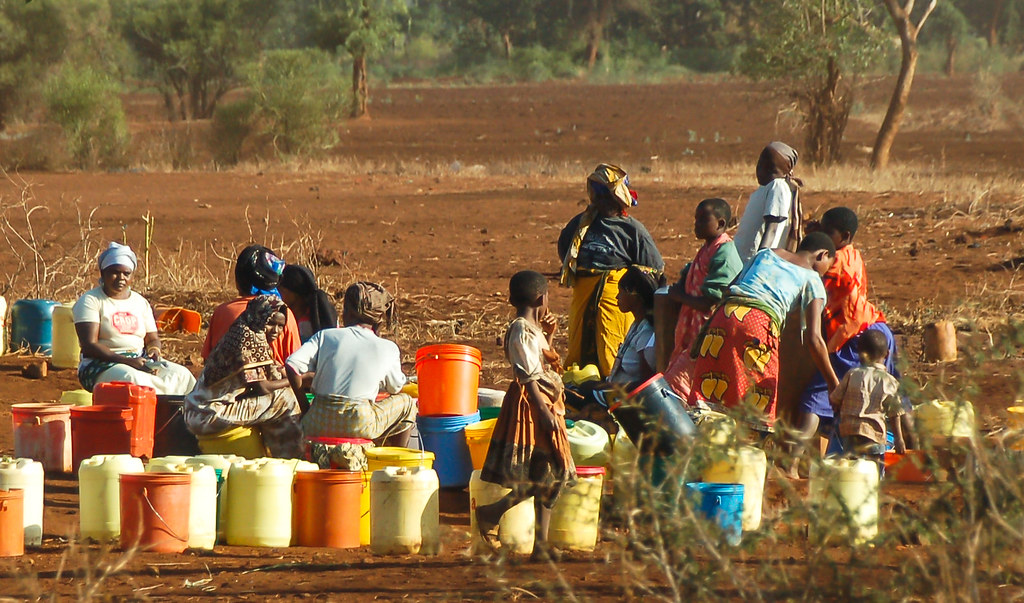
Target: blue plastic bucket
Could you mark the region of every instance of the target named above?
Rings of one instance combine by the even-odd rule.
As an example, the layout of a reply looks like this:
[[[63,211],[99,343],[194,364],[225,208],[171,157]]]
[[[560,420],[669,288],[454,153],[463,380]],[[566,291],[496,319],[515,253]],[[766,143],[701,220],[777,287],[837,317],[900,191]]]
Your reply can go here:
[[[477,412],[470,415],[458,416],[421,416],[417,418],[419,436],[424,450],[434,453],[435,458],[433,467],[438,476],[441,487],[463,487],[469,484],[473,468],[470,452],[465,439],[464,429],[466,425],[480,421],[480,414]]]
[[[15,349],[26,346],[32,353],[52,354],[52,320],[53,308],[60,305],[57,301],[34,299],[23,299],[15,302],[12,307],[12,319],[11,346]]]
[[[718,525],[728,543],[732,545],[737,545],[741,542],[742,528],[743,494],[744,488],[743,484],[729,484],[695,482],[686,484],[686,488],[693,498],[701,514]]]

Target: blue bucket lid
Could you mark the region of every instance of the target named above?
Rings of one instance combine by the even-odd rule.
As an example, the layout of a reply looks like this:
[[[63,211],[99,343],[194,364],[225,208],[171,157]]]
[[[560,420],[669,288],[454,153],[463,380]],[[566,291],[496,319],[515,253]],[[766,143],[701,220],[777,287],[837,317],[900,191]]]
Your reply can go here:
[[[687,489],[701,493],[708,493],[718,495],[744,494],[744,484],[709,483],[711,482],[690,482],[686,484]]]
[[[418,416],[417,421],[420,431],[437,432],[460,431],[464,429],[466,425],[480,421],[480,415],[479,411],[469,415],[449,415],[427,416]]]

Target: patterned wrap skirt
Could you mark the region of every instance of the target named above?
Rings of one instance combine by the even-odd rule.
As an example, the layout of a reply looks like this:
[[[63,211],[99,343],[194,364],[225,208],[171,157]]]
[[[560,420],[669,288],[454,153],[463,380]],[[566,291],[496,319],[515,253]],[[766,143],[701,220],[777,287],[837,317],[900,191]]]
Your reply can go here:
[[[403,432],[415,426],[417,407],[415,399],[406,394],[398,393],[377,401],[361,399],[353,399],[336,395],[315,395],[312,404],[302,419],[302,427],[306,437],[363,438],[373,440],[378,444],[386,438]]]
[[[548,407],[558,419],[556,429],[550,434],[543,431],[534,420],[526,388],[514,380],[507,392],[497,419],[481,474],[481,479],[511,489],[517,498],[524,499],[533,496],[549,509],[553,505],[563,487],[575,483],[576,472],[570,449],[564,421],[565,409],[561,390],[553,399],[547,399]]]

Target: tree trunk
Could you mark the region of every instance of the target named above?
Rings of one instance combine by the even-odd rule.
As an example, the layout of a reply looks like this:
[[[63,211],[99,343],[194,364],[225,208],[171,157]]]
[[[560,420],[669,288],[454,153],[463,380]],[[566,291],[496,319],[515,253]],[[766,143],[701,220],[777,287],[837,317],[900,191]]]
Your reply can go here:
[[[956,53],[958,49],[959,39],[957,35],[951,33],[947,38],[946,48],[947,54],[944,68],[944,72],[947,77],[952,77],[955,73],[955,63]]]
[[[833,163],[841,159],[841,143],[852,104],[852,95],[848,93],[844,94],[841,86],[842,74],[835,57],[830,57],[827,63],[826,80],[820,88],[808,91],[801,99],[805,106],[806,145],[808,158],[811,163],[817,165]]]
[[[353,98],[351,118],[369,118],[368,107],[367,109],[368,89],[366,67],[366,59],[365,55],[362,55],[353,57],[353,78],[352,82]]]
[[[996,48],[999,44],[999,26],[1001,21],[1005,0],[993,0],[992,7],[992,11],[987,34],[987,40],[989,48]]]
[[[898,132],[908,102],[918,59],[917,40],[920,29],[936,4],[936,0],[932,0],[916,25],[911,20],[912,16],[907,10],[897,5],[895,0],[884,0],[900,36],[902,50],[900,72],[886,113],[876,139],[871,158],[871,166],[875,169],[884,169],[889,164],[891,148]],[[907,6],[914,5],[911,0]]]
[[[505,52],[505,56],[507,61],[511,61],[512,58],[513,46],[511,38],[511,32],[507,30],[502,33],[502,38],[504,46]]]
[[[586,50],[587,64],[587,69],[592,70],[595,65],[603,39],[604,29],[610,15],[612,6],[610,0],[595,0],[596,5],[590,15],[589,22],[587,26],[587,46]]]

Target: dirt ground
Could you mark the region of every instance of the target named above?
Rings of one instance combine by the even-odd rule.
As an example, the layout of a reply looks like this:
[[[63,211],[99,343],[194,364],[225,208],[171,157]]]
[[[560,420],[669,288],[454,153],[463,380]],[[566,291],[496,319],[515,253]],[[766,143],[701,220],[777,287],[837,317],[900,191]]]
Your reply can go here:
[[[508,378],[496,340],[510,316],[505,289],[510,274],[525,267],[556,275],[555,241],[562,226],[583,207],[585,175],[600,160],[625,165],[641,200],[633,214],[651,230],[672,275],[682,268],[699,246],[692,234],[692,209],[702,197],[723,196],[739,211],[754,186],[753,163],[763,143],[778,138],[802,144],[769,88],[727,80],[661,85],[613,86],[553,84],[482,88],[395,88],[376,92],[372,119],[344,125],[340,151],[320,164],[287,168],[252,164],[229,172],[13,173],[0,187],[8,243],[0,245],[8,300],[34,295],[35,287],[61,301],[73,301],[95,279],[91,261],[101,244],[124,237],[138,250],[142,248],[144,214],[154,218],[150,283],[141,269],[135,285],[156,306],[183,305],[208,313],[229,296],[228,275],[234,252],[252,240],[268,244],[292,262],[319,262],[318,273],[332,294],[356,279],[380,280],[400,298],[401,322],[393,333],[411,375],[416,348],[437,341],[477,345],[486,357],[481,384],[502,387]],[[1019,191],[994,188],[994,179],[1019,179],[1024,132],[1014,121],[974,128],[970,79],[918,79],[909,120],[894,149],[894,159],[930,169],[936,178],[974,179],[980,192],[975,198],[950,196],[937,187],[877,193],[870,185],[841,192],[816,192],[814,172],[805,166],[804,207],[813,215],[839,203],[856,209],[862,220],[856,242],[867,263],[873,299],[885,310],[902,346],[907,376],[933,396],[968,395],[986,430],[1003,424],[1004,411],[1024,390],[1018,375],[1023,364],[1017,350],[997,353],[1000,319],[1020,315],[1023,287],[1015,273],[1024,256],[1024,218]],[[212,554],[139,554],[98,586],[99,593],[120,597],[179,598],[458,599],[555,598],[556,572],[544,564],[483,565],[466,557],[468,523],[465,494],[445,493],[445,551],[440,557],[372,557],[367,550],[217,548]],[[0,562],[0,593],[18,597],[76,594],[99,580],[82,569],[116,562],[119,553],[66,545],[77,528],[77,486],[73,477],[49,476],[43,547],[19,559]],[[54,371],[44,380],[26,380],[19,371],[31,359],[11,354],[0,359],[0,423],[9,422],[11,403],[56,400],[62,390],[78,388],[73,370]],[[573,555],[557,568],[578,596],[597,600],[629,597],[621,569],[604,546],[592,555]],[[872,181],[865,162],[891,83],[887,79],[869,84],[844,144],[849,164],[864,167],[863,183]],[[946,315],[962,328],[963,360],[942,366],[921,362],[921,325]],[[159,140],[160,99],[139,94],[127,99],[137,141]],[[739,162],[750,164],[750,180],[713,187],[695,173]],[[168,336],[172,357],[198,369],[199,336]],[[565,316],[569,292],[552,288],[552,308]],[[1003,91],[1011,97],[1024,89],[1024,76],[1006,79]],[[13,451],[11,430],[0,428],[0,451]],[[21,201],[45,208],[32,214],[29,231]],[[9,234],[16,231],[32,243],[27,246]]]

